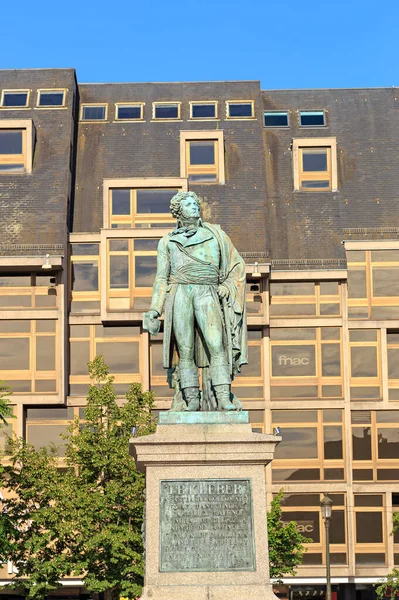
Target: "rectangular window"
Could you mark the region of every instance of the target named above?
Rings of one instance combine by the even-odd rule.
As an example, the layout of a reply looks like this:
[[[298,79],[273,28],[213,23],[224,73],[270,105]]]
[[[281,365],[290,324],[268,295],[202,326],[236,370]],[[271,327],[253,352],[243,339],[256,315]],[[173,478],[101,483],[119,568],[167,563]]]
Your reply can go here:
[[[300,111],[300,127],[316,127],[325,126],[326,124],[325,117],[325,113],[323,109],[318,111]]]
[[[333,191],[337,190],[338,181],[337,172],[336,138],[295,138],[293,141],[293,152],[294,190],[298,191],[313,192]]]
[[[272,411],[273,427],[281,427],[283,441],[277,446],[273,463],[273,481],[303,481],[307,479],[312,480],[312,475],[307,471],[316,469],[319,471],[321,480],[344,480],[343,424],[342,410],[332,410],[292,411],[276,410]]]
[[[57,277],[55,273],[44,276],[33,273],[24,275],[9,273],[0,273],[0,310],[5,310],[9,309],[16,310],[26,310],[27,308],[44,309],[52,309],[57,307],[57,298],[58,294],[57,285]]]
[[[81,107],[81,121],[99,121],[107,119],[107,104],[83,104]]]
[[[286,111],[265,111],[264,114],[264,127],[271,127],[275,128],[282,127],[289,127],[288,112]]]
[[[0,354],[1,358],[0,371],[0,380],[4,380],[11,388],[14,394],[26,393],[30,394],[57,393],[58,350],[57,337],[57,323],[54,319],[49,321],[31,320],[8,320],[0,322]]]
[[[29,96],[29,91],[17,90],[3,90],[1,98],[1,107],[6,108],[24,108],[28,106]]]
[[[136,121],[143,120],[144,108],[144,103],[139,103],[135,104],[116,104],[116,120],[123,120]]]
[[[83,313],[94,314],[100,312],[99,268],[99,243],[81,243],[77,244],[71,244],[71,313]]]
[[[38,90],[37,106],[43,108],[63,107],[65,103],[65,97],[66,93],[65,90],[52,90],[49,89],[45,90]]]
[[[384,481],[396,481],[398,473],[399,443],[398,437],[399,425],[399,411],[383,410],[385,411],[352,411],[352,435],[353,457],[354,479],[359,480]]]
[[[314,317],[336,317],[341,316],[341,287],[339,282],[330,281],[320,282],[307,281],[305,282],[290,282],[272,281],[270,284],[270,316],[276,318],[296,318],[301,317],[305,318]]]
[[[355,494],[354,498],[355,524],[356,529],[355,536],[355,561],[358,566],[377,564],[384,565],[386,560],[386,550],[385,546],[386,542],[385,521],[383,517],[386,511],[385,506],[385,495],[367,495]]]
[[[213,119],[217,118],[217,102],[201,102],[203,103],[190,102],[190,119]]]
[[[232,389],[233,393],[239,398],[252,399],[254,400],[265,397],[263,389],[264,383],[264,364],[265,366],[262,331],[256,329],[248,331],[248,365],[244,365],[240,374],[235,377]]]
[[[341,349],[341,329],[328,327],[318,328],[271,328],[270,334],[271,400],[303,398],[342,398],[343,391],[342,386]]]
[[[399,319],[399,287],[398,283],[399,273],[399,250],[368,250],[364,251],[347,251],[348,273],[348,310],[349,318],[356,319],[381,319],[386,320]]]
[[[140,311],[149,309],[151,302],[152,287],[156,271],[156,262],[158,239],[151,238],[141,239],[108,239],[108,271],[107,286],[108,292],[107,309],[111,311],[129,311],[133,310]]]
[[[322,147],[312,148],[300,148],[299,153],[299,167],[300,189],[307,191],[317,190],[331,191],[331,148],[320,148]]]
[[[154,227],[171,227],[175,222],[170,213],[170,202],[172,197],[180,190],[177,188],[166,189],[162,188],[112,188],[109,192],[109,215],[111,228]]]
[[[24,173],[26,170],[26,142],[27,132],[23,129],[0,129],[0,173]]]
[[[377,400],[381,398],[382,391],[381,386],[381,363],[380,330],[350,330],[349,334],[350,358],[350,391],[352,400]]]
[[[153,120],[175,120],[180,119],[180,103],[153,103]]]
[[[130,383],[141,383],[140,366],[141,339],[140,334],[140,328],[136,326],[114,326],[106,327],[102,325],[87,325],[83,330],[81,325],[70,325],[70,396],[85,396],[90,380],[87,366],[87,362],[91,361],[98,355],[103,355],[106,362],[110,369],[110,373],[115,377],[115,389],[118,394],[124,394],[128,391]]]
[[[186,160],[188,180],[192,183],[218,183],[218,167],[217,163],[218,157],[218,144],[217,140],[191,140],[186,142]]]
[[[254,118],[254,101],[226,101],[226,119],[250,119]]]

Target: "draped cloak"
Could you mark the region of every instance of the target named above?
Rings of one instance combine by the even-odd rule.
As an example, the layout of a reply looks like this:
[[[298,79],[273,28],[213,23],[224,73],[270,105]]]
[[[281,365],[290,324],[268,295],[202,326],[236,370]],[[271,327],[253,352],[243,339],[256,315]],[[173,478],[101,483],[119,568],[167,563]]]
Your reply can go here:
[[[223,284],[228,290],[228,298],[219,299],[216,286],[212,287],[212,293],[220,309],[223,325],[223,342],[226,349],[232,380],[234,375],[240,372],[241,365],[248,363],[248,356],[246,317],[246,284],[245,263],[233,245],[230,239],[219,226],[203,222],[203,227],[209,230],[217,240],[220,252],[219,277],[219,284]],[[158,264],[157,273],[154,283],[151,309],[161,313],[165,301],[165,310],[163,352],[163,368],[168,369],[175,367],[178,362],[176,343],[173,333],[173,307],[178,284],[169,282],[170,268],[170,259],[167,245],[169,236],[165,236],[160,242],[158,249]],[[199,367],[209,367],[209,356],[199,329],[195,325],[195,364]],[[198,284],[204,283],[199,279]]]

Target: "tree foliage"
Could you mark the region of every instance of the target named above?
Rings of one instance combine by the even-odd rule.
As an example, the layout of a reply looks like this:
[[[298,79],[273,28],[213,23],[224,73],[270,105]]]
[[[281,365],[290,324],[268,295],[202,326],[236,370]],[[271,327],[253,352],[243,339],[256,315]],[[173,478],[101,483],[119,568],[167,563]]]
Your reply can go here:
[[[13,417],[13,413],[10,404],[9,396],[11,395],[11,391],[9,387],[5,385],[4,381],[0,381],[0,429],[3,425],[7,425],[7,419]]]
[[[119,406],[111,377],[101,355],[88,365],[91,381],[83,423],[77,418],[71,423],[65,436],[65,462],[60,470],[56,448],[36,450],[22,440],[14,441],[10,467],[4,467],[1,484],[7,492],[0,529],[6,534],[0,537],[0,561],[11,560],[19,571],[13,582],[13,587],[22,589],[31,600],[40,600],[59,586],[59,579],[68,576],[80,577],[90,593],[107,592],[133,599],[140,594],[143,572],[141,528],[143,512],[144,476],[136,470],[133,457],[129,455],[129,438],[133,427],[138,428],[138,436],[155,431],[155,425],[150,412],[153,405],[153,394],[141,391],[139,383],[131,385],[124,404]]]
[[[313,540],[302,535],[299,531],[296,522],[284,522],[281,504],[284,492],[285,491],[281,490],[273,499],[270,510],[267,515],[270,575],[271,579],[279,580],[285,575],[295,575],[295,569],[303,562],[303,555],[306,549],[303,545]]]
[[[383,579],[379,581],[375,587],[377,597],[381,600],[385,597],[394,598],[399,595],[399,569],[395,568]],[[392,535],[399,531],[399,513],[397,512],[393,514],[393,528]]]

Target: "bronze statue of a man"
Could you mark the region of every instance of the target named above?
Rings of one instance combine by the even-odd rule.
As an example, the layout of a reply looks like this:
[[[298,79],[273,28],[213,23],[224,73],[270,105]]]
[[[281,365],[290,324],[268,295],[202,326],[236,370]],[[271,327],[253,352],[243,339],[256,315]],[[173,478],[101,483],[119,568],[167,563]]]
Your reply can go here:
[[[144,327],[151,330],[165,307],[163,354],[163,367],[175,371],[174,380],[178,390],[171,410],[222,410],[227,411],[240,409],[240,402],[231,392],[231,382],[243,363],[247,364],[247,339],[245,297],[245,264],[229,238],[219,227],[202,221],[200,215],[200,201],[194,192],[179,192],[172,198],[170,208],[172,216],[177,219],[177,228],[161,239],[158,246],[157,271],[154,283],[151,307],[144,315]],[[202,394],[200,389],[198,368],[202,368]]]

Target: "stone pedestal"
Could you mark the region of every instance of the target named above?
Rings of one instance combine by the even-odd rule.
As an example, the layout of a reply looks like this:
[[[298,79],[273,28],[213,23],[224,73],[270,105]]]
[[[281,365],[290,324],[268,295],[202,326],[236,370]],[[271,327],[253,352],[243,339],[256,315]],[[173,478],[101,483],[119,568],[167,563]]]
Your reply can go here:
[[[131,440],[138,468],[146,473],[146,529],[145,533],[146,561],[143,600],[274,600],[269,574],[266,517],[265,467],[272,459],[279,437],[251,432],[247,411],[232,413],[214,412],[188,413],[161,413],[157,430],[155,434]]]

